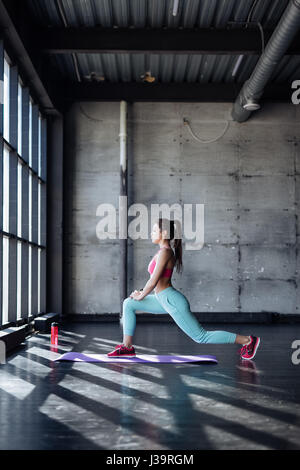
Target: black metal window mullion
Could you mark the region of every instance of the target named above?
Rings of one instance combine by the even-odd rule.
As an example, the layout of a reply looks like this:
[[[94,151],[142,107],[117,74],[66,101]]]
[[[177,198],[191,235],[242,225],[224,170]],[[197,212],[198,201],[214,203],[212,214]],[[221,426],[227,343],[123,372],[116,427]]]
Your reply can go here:
[[[38,290],[38,250],[37,246],[38,242],[38,181],[36,177],[33,177],[32,180],[32,240],[34,244],[32,244],[32,287],[31,292],[32,290],[32,313],[38,312],[38,294],[37,296]]]
[[[47,225],[47,216],[42,217],[43,214],[47,214],[47,186],[46,182],[47,178],[47,122],[46,118],[42,117],[41,120],[41,149],[40,176],[43,182],[40,189],[41,191],[41,205],[40,212],[41,210],[40,229],[40,244],[46,247],[47,245],[46,235]],[[40,268],[40,306],[41,312],[46,312],[46,269],[47,249],[43,249],[40,256],[41,261]]]
[[[46,249],[46,246],[38,244],[34,242],[29,241],[26,239],[15,235],[11,233],[7,232],[3,230],[0,230],[0,235],[5,236],[8,238],[10,238],[25,243],[29,246],[36,247],[34,248]]]

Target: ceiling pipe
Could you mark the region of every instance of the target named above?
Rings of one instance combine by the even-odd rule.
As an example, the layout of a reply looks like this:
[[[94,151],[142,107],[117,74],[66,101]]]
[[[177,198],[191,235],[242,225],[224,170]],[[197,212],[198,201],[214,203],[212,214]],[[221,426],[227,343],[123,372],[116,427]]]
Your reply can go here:
[[[178,12],[179,2],[179,0],[174,0],[173,9],[173,13],[172,11],[173,16],[176,16]]]
[[[290,0],[288,5],[281,18],[256,66],[250,77],[244,84],[233,106],[231,114],[234,121],[245,122],[249,117],[251,112],[260,108],[259,101],[264,91],[264,88],[271,76],[274,70],[296,35],[299,31],[300,25],[300,0]]]
[[[128,191],[127,176],[128,176],[127,169],[127,102],[123,100],[120,103],[120,131],[119,135],[120,141],[120,186],[119,209],[119,223],[120,231],[119,229],[120,249],[120,315],[119,317],[121,324],[123,320],[123,302],[127,295],[127,253],[128,249],[127,240],[128,208],[127,200],[128,196],[127,191]]]

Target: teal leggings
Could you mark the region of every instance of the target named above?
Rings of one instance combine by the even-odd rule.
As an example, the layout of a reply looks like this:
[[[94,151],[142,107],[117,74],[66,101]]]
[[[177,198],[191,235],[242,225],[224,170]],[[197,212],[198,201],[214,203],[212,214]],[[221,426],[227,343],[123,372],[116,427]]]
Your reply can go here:
[[[156,294],[148,295],[143,300],[136,300],[130,297],[126,298],[123,303],[123,334],[133,336],[136,325],[136,318],[135,311],[138,310],[156,314],[170,314],[178,326],[192,339],[198,343],[213,343],[217,344],[226,343],[234,343],[236,338],[236,334],[224,331],[206,331],[198,321],[195,315],[191,312],[189,302],[183,294],[172,286],[170,286]]]

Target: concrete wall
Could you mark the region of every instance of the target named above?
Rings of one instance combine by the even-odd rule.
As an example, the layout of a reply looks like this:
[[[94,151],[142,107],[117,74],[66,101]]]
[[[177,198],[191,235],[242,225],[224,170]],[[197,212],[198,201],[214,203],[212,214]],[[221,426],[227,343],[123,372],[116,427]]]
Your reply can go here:
[[[299,148],[300,107],[292,104],[266,104],[245,123],[241,124],[231,121],[231,103],[137,103],[129,106],[128,205],[141,202],[150,208],[151,203],[205,204],[205,246],[199,251],[184,251],[183,260],[184,269],[182,277],[175,272],[172,284],[187,296],[194,312],[251,312],[300,313],[299,248],[300,157]],[[118,240],[99,240],[96,235],[96,225],[100,219],[96,215],[97,205],[106,202],[118,208],[119,188],[119,103],[75,103],[66,117],[65,139],[64,246],[64,313],[119,313],[119,285]],[[157,248],[148,240],[128,241],[129,249],[128,292],[143,287],[148,278],[147,265]],[[231,123],[225,135],[215,143],[203,144],[193,139],[183,121],[183,117],[188,118],[195,133],[203,139],[212,139],[221,133],[228,119]]]

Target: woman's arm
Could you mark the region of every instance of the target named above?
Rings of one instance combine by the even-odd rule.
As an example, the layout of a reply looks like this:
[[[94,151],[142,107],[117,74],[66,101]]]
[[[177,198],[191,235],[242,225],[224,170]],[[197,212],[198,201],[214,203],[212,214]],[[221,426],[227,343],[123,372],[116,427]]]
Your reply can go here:
[[[150,278],[143,289],[141,294],[139,294],[136,298],[136,300],[141,300],[145,297],[154,289],[158,282],[161,276],[164,271],[169,259],[170,259],[170,253],[166,250],[162,250],[159,254],[157,259],[155,268]]]
[[[140,294],[136,297],[136,300],[141,300],[145,297],[154,289],[155,285],[154,286],[151,278],[150,278],[145,285],[145,286],[142,290]]]

